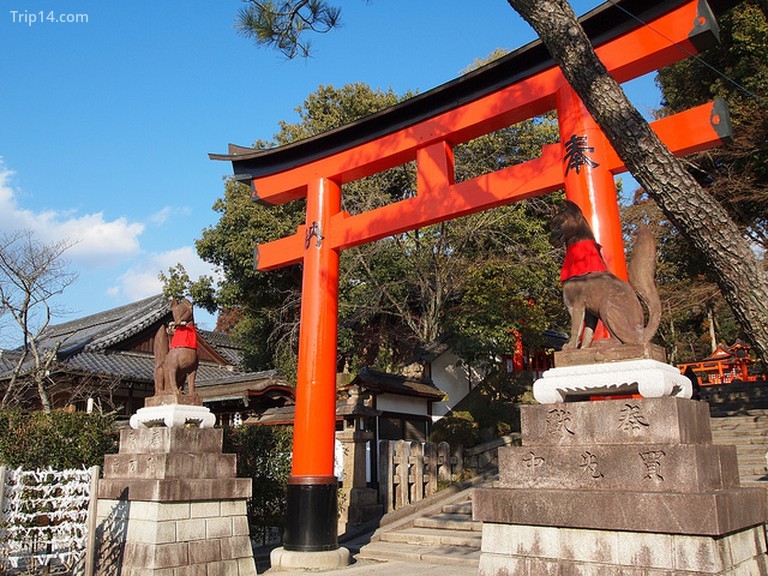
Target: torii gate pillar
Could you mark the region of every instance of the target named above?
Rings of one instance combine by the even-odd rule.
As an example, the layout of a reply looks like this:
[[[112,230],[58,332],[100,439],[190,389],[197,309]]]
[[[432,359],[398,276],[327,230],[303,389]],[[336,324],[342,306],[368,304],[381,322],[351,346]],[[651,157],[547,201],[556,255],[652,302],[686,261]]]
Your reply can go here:
[[[326,238],[331,218],[341,210],[341,187],[333,179],[317,178],[308,183],[303,268],[302,297],[295,412],[293,460],[287,495],[287,522],[283,546],[285,551],[306,552],[333,552],[335,565],[339,551],[349,553],[338,546],[337,523],[337,479],[333,474],[336,400],[336,378],[339,253]]]
[[[612,149],[611,145],[571,86],[566,84],[557,91],[556,100],[561,141],[564,147],[565,167],[564,183],[567,198],[578,205],[591,227],[598,243],[602,246],[602,254],[610,271],[618,277],[628,279],[617,194],[613,173],[609,169],[609,153]]]

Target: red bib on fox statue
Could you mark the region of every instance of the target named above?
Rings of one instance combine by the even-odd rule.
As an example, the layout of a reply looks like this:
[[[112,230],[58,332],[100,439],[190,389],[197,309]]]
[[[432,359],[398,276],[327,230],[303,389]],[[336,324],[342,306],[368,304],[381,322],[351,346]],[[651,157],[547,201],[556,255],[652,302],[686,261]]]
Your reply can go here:
[[[600,253],[600,245],[593,240],[588,239],[576,242],[570,245],[566,249],[566,255],[562,267],[560,281],[564,282],[569,279],[574,277],[597,272],[608,272],[607,266]]]
[[[194,325],[183,325],[179,326],[176,326],[171,340],[170,347],[171,349],[176,348],[189,348],[196,349],[198,348],[197,341],[197,334]]]

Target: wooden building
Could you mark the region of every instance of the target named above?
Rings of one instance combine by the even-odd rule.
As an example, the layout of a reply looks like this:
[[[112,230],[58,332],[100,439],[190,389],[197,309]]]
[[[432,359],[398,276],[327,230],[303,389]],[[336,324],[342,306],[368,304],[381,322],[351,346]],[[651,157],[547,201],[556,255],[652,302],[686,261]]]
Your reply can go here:
[[[54,408],[85,410],[90,406],[105,411],[114,411],[122,418],[127,418],[144,405],[144,399],[154,393],[154,337],[159,327],[173,320],[168,300],[160,294],[140,301],[79,319],[49,327],[37,342],[39,350],[56,355],[46,376],[47,388]],[[292,402],[294,396],[291,386],[274,371],[248,372],[242,368],[242,351],[227,334],[198,330],[198,353],[200,362],[196,382],[196,390],[224,425],[242,416],[246,420],[249,411],[258,411]],[[20,354],[19,349],[0,353],[0,392],[4,392]],[[29,390],[23,399],[27,408],[40,407],[34,390]]]
[[[697,361],[678,364],[680,371],[684,373],[690,369],[695,373],[701,386],[728,384],[735,381],[750,382],[766,382],[765,374],[755,374],[756,362],[750,355],[750,346],[738,339],[733,345],[729,346],[723,344],[719,345],[711,355],[701,360]]]

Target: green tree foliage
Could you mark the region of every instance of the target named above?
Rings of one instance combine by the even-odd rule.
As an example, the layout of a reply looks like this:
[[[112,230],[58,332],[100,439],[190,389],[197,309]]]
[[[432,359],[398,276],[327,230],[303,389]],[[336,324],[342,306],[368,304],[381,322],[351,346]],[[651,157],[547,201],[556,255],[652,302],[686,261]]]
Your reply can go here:
[[[285,268],[268,273],[257,272],[254,268],[254,249],[256,245],[293,234],[297,226],[304,223],[305,203],[300,201],[269,207],[253,204],[247,187],[230,179],[226,184],[223,198],[219,199],[212,207],[221,215],[216,225],[205,230],[196,245],[201,258],[216,265],[225,276],[215,297],[218,305],[225,308],[240,307],[242,318],[233,332],[247,349],[247,364],[254,369],[277,367],[290,376],[295,370],[295,352],[297,343],[300,306],[301,271],[298,266]],[[255,148],[269,148],[311,136],[396,103],[399,98],[391,91],[376,91],[361,83],[336,89],[331,86],[321,86],[297,110],[300,120],[296,125],[282,121],[273,141],[257,141]]]
[[[225,453],[233,453],[237,455],[237,476],[243,478],[252,478],[253,496],[248,503],[249,522],[251,526],[251,534],[264,540],[268,537],[270,528],[284,528],[287,482],[290,474],[292,443],[292,429],[283,427],[257,426],[242,426],[225,429],[223,449]]]
[[[55,411],[49,413],[41,412],[24,413],[19,411],[0,411],[0,463],[10,467],[21,467],[25,469],[47,468],[64,469],[87,467],[97,465],[102,466],[105,454],[117,452],[117,436],[112,415],[90,414],[79,412],[70,413]]]
[[[178,263],[176,265],[169,268],[167,274],[161,271],[157,276],[163,285],[163,295],[170,300],[173,299],[180,299],[189,296],[195,305],[202,307],[212,313],[217,310],[217,303],[213,297],[214,291],[214,282],[212,277],[205,275],[200,277],[195,281],[191,280],[185,268],[182,264]]]
[[[625,165],[670,221],[681,231],[704,257],[723,295],[761,359],[768,363],[768,278],[764,265],[731,216],[708,190],[687,171],[683,162],[673,156],[628,99],[619,85],[597,56],[568,2],[564,0],[508,0],[509,4],[533,27],[559,67]]]
[[[475,364],[490,368],[494,365],[499,354],[512,352],[518,337],[531,347],[541,344],[543,331],[553,325],[567,326],[567,321],[558,278],[561,255],[560,250],[553,250],[548,240],[547,219],[545,214],[531,213],[534,205],[529,203],[505,208],[495,213],[497,217],[505,217],[499,228],[505,232],[506,239],[499,246],[486,248],[481,246],[479,251],[469,255],[472,262],[468,267],[459,302],[450,310],[449,332],[452,336],[454,347],[461,357]]]
[[[275,47],[287,57],[309,56],[311,45],[308,40],[302,40],[301,36],[304,31],[325,32],[338,25],[341,10],[320,0],[297,0],[291,2],[268,0],[264,1],[246,0],[246,5],[239,11],[236,27],[244,36],[253,38],[257,44]]]
[[[721,43],[698,57],[686,59],[660,71],[657,80],[663,96],[661,115],[671,114],[720,97],[728,101],[735,142],[688,158],[686,164],[693,175],[728,211],[733,219],[757,247],[764,252],[768,247],[768,168],[768,107],[763,99],[768,90],[768,27],[764,2],[748,1],[740,4],[720,19]],[[748,338],[737,322],[715,281],[711,268],[687,239],[670,223],[656,206],[641,200],[625,210],[624,221],[631,226],[639,218],[649,221],[654,228],[659,248],[659,267],[657,276],[664,308],[664,317],[659,336],[673,361],[688,361],[708,356],[716,344],[733,342],[737,338]]]
[[[478,425],[473,415],[467,411],[463,411],[453,410],[450,415],[440,419],[434,426],[429,438],[433,443],[446,442],[453,447],[461,445],[466,448],[474,446],[478,443],[480,438]]]
[[[713,194],[739,225],[764,251],[768,249],[768,100],[768,23],[763,2],[749,0],[740,4],[720,19],[721,43],[697,58],[689,58],[660,71],[657,78],[663,97],[663,115],[687,109],[717,97],[727,100],[733,127],[734,143],[688,158],[690,169],[699,182]]]

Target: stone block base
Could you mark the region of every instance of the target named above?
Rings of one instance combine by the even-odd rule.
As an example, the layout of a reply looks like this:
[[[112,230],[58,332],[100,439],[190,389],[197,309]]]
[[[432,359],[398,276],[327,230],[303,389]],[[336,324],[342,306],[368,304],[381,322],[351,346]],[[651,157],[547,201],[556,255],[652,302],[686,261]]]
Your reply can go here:
[[[566,349],[554,352],[554,363],[557,368],[563,367],[625,361],[631,360],[646,359],[654,360],[663,363],[667,362],[666,353],[663,347],[649,343],[644,344],[630,344],[608,345],[597,344],[593,347],[582,349]]]
[[[249,534],[245,500],[181,502],[160,502],[100,499],[98,503],[97,554],[97,576],[104,576],[212,576],[257,576]]]
[[[376,490],[367,488],[354,488],[350,490],[341,492],[341,497],[344,503],[338,518],[337,530],[338,534],[350,534],[357,530],[363,525],[375,519],[381,518],[384,513],[383,506],[378,503],[378,494]]]
[[[507,525],[484,523],[483,529],[479,576],[538,576],[557,575],[580,576],[614,575],[631,576],[754,576],[768,573],[765,532],[762,526],[750,528],[721,537],[566,528],[524,525]]]
[[[473,518],[484,522],[610,530],[718,536],[760,525],[765,521],[765,493],[763,488],[722,490],[704,493],[665,493],[617,491],[525,489],[479,488],[473,494]]]
[[[156,394],[150,397],[145,398],[145,407],[151,407],[165,405],[181,405],[204,406],[201,397],[196,393],[189,394],[182,391],[179,391],[174,393]]]
[[[310,552],[288,551],[281,547],[273,550],[270,555],[271,567],[276,570],[282,569],[321,570],[332,570],[347,567],[350,562],[350,555],[348,549],[341,547],[334,550],[326,551]]]

